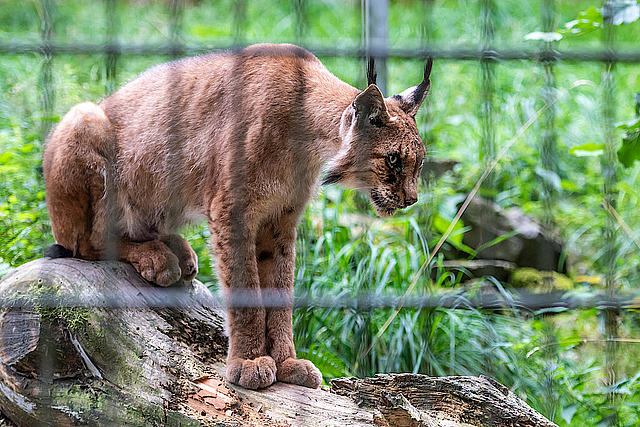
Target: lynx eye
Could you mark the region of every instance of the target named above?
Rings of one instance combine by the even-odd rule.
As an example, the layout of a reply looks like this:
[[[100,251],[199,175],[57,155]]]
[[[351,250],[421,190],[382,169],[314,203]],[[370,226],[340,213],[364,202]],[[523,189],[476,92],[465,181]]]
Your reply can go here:
[[[387,155],[386,161],[389,167],[393,169],[396,169],[400,167],[400,158],[398,154],[396,153],[391,153]]]

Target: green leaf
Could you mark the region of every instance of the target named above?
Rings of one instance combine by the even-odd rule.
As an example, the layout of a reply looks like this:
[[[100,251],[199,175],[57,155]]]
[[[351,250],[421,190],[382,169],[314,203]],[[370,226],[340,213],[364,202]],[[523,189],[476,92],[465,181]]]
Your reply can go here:
[[[640,129],[640,117],[637,118],[629,121],[617,123],[616,126],[617,129],[628,130],[635,130]]]
[[[561,35],[569,34],[576,35],[586,34],[597,29],[601,27],[600,23],[582,19],[570,21],[565,24],[565,28],[558,31]]]
[[[514,230],[499,236],[495,238],[490,241],[483,244],[479,247],[478,247],[476,251],[480,252],[485,249],[498,244],[505,240],[509,239],[520,234],[519,231]]]
[[[35,150],[36,148],[37,147],[33,144],[26,144],[19,148],[19,151],[22,153],[29,153]]]
[[[310,360],[322,373],[324,378],[334,378],[343,376],[347,376],[351,374],[342,361],[337,356],[327,349],[322,349],[312,345],[308,350],[300,349],[296,352],[298,357]]]
[[[453,228],[451,233],[448,238],[450,240],[458,245],[462,244],[463,233],[459,231],[465,227],[460,219]],[[446,232],[451,223],[451,222],[445,219],[439,215],[436,215],[433,220],[433,227],[439,232],[443,234]]]
[[[0,165],[8,163],[13,157],[13,153],[9,151],[3,152],[5,153],[0,154]]]
[[[602,19],[602,14],[600,9],[596,9],[594,6],[590,7],[586,10],[579,13],[579,16],[584,19],[592,21],[601,21]]]
[[[632,132],[627,133],[623,138],[623,142],[621,148],[617,151],[618,158],[621,163],[625,168],[629,168],[633,166],[634,161],[640,160],[640,129]]]
[[[605,148],[604,144],[597,144],[593,142],[588,143],[573,147],[569,150],[570,154],[574,155],[578,157],[593,156],[598,156],[603,154]]]
[[[547,170],[541,167],[537,166],[535,168],[535,173],[546,181],[553,186],[553,188],[561,192],[562,188],[560,177],[553,171]]]
[[[228,31],[225,31],[216,26],[208,25],[191,25],[188,30],[189,34],[205,38],[208,37],[220,37],[228,35]]]
[[[573,181],[569,180],[561,180],[561,185],[564,190],[569,190],[567,191],[575,192],[579,191],[580,187]]]
[[[576,402],[565,407],[561,410],[561,414],[562,418],[566,421],[567,424],[571,425],[571,421],[576,412],[578,408],[578,404]]]
[[[599,9],[591,7],[586,10],[579,13],[578,19],[573,20],[565,23],[565,28],[558,30],[558,33],[562,35],[579,35],[586,34],[602,27],[602,15]]]

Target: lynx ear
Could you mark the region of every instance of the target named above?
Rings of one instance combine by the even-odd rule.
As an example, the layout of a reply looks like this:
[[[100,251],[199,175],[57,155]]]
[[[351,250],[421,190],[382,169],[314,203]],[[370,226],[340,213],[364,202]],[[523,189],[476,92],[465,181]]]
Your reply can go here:
[[[358,95],[353,101],[352,105],[355,110],[357,122],[361,125],[369,125],[381,126],[390,119],[385,102],[382,94],[375,84],[370,84],[367,89]]]
[[[416,115],[419,108],[426,97],[430,87],[430,76],[433,60],[429,58],[425,66],[423,81],[418,85],[407,89],[399,94],[395,95],[392,97],[400,102],[400,107],[408,114],[412,116]]]

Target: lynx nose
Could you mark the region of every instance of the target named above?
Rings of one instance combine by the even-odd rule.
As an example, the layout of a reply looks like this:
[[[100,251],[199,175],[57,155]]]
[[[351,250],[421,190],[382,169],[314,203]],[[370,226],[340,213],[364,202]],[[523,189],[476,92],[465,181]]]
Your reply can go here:
[[[412,205],[417,202],[418,198],[417,187],[417,182],[413,180],[405,186],[404,193],[404,206],[405,208]]]
[[[405,199],[404,206],[405,208],[410,206],[416,203],[417,201],[417,197],[406,197]]]

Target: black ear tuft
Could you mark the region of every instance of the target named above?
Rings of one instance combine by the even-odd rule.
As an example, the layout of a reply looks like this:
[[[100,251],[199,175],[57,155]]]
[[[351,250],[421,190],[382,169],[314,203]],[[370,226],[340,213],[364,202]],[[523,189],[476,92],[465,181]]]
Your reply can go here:
[[[377,74],[375,71],[375,61],[373,57],[370,57],[368,62],[367,71],[367,79],[368,81],[367,86],[374,84],[375,86],[377,79]]]
[[[429,57],[425,66],[423,81],[429,81],[433,63],[433,58]]]
[[[429,57],[425,65],[423,81],[418,85],[410,88],[399,94],[395,95],[392,97],[400,102],[400,107],[407,113],[415,117],[419,108],[426,97],[431,85],[430,78],[433,62],[432,58]]]

